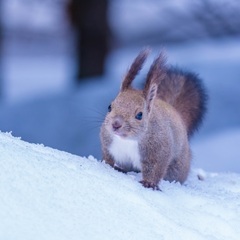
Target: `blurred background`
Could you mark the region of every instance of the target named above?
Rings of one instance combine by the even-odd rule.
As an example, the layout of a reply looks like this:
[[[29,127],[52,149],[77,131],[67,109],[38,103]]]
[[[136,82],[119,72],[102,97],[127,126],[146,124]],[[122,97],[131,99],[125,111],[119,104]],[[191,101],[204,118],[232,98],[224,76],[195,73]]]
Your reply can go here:
[[[139,83],[143,80],[147,70],[153,59],[163,47],[167,53],[169,63],[197,73],[203,80],[209,95],[208,113],[202,127],[192,140],[193,152],[193,166],[209,171],[240,172],[240,23],[240,3],[236,0],[206,0],[198,1],[184,0],[180,1],[152,0],[130,1],[122,0],[0,0],[0,131],[10,132],[28,142],[41,144],[83,156],[92,155],[101,160],[101,152],[99,138],[99,129],[107,111],[107,107],[117,94],[122,78],[137,53],[146,45],[154,49],[139,79]]]

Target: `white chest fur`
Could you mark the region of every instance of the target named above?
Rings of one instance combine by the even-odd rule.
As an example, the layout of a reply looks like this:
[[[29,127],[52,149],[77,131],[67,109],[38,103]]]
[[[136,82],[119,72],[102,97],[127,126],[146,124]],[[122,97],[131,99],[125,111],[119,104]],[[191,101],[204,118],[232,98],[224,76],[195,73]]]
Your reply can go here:
[[[109,151],[113,156],[117,166],[124,168],[132,168],[137,170],[141,170],[140,153],[139,154],[138,142],[134,140],[130,140],[122,138],[118,136],[114,136],[113,142],[110,146]]]

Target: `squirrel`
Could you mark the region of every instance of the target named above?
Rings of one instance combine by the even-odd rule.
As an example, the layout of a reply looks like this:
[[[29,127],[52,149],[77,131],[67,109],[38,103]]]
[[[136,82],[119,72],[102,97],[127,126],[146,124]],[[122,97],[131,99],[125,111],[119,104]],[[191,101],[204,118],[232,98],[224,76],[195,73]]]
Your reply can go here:
[[[162,179],[170,181],[174,181],[182,183],[186,180],[190,169],[191,157],[192,159],[189,143],[189,139],[198,128],[202,121],[206,111],[207,94],[202,82],[195,73],[185,72],[177,68],[167,66],[165,54],[160,53],[151,66],[146,78],[145,86],[142,90],[134,89],[131,84],[141,69],[149,53],[148,48],[140,52],[133,62],[130,68],[122,82],[119,93],[113,102],[109,105],[107,114],[100,130],[100,137],[102,148],[103,160],[117,170],[125,173],[131,171],[142,172],[142,179],[140,182],[144,187],[156,190],[160,190],[159,183]]]

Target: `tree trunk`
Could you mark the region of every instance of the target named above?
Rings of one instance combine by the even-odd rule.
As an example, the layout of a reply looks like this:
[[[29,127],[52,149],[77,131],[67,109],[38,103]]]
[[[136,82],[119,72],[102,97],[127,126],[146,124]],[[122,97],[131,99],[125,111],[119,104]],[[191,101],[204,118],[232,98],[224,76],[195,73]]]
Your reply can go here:
[[[2,68],[2,50],[3,34],[2,19],[2,11],[3,13],[2,6],[2,0],[0,0],[0,98],[2,98],[2,91],[3,81],[2,77],[3,79]]]
[[[77,79],[79,83],[84,79],[90,77],[99,76],[104,74],[104,70],[105,60],[108,53],[109,47],[108,40],[109,42],[109,26],[107,17],[108,5],[108,0],[70,0],[68,7],[68,11],[71,22],[76,32],[76,44],[77,66]]]

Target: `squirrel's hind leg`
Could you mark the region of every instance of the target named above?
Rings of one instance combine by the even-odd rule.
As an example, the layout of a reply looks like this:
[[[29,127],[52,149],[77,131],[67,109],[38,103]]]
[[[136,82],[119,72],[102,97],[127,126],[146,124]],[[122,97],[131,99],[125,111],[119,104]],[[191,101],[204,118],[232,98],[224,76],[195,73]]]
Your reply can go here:
[[[166,174],[164,177],[164,180],[166,180],[170,182],[176,181],[177,182],[184,183],[188,176],[190,168],[191,154],[189,150],[189,149],[185,151],[182,152],[184,153],[179,156],[179,157],[174,159],[168,167]]]

